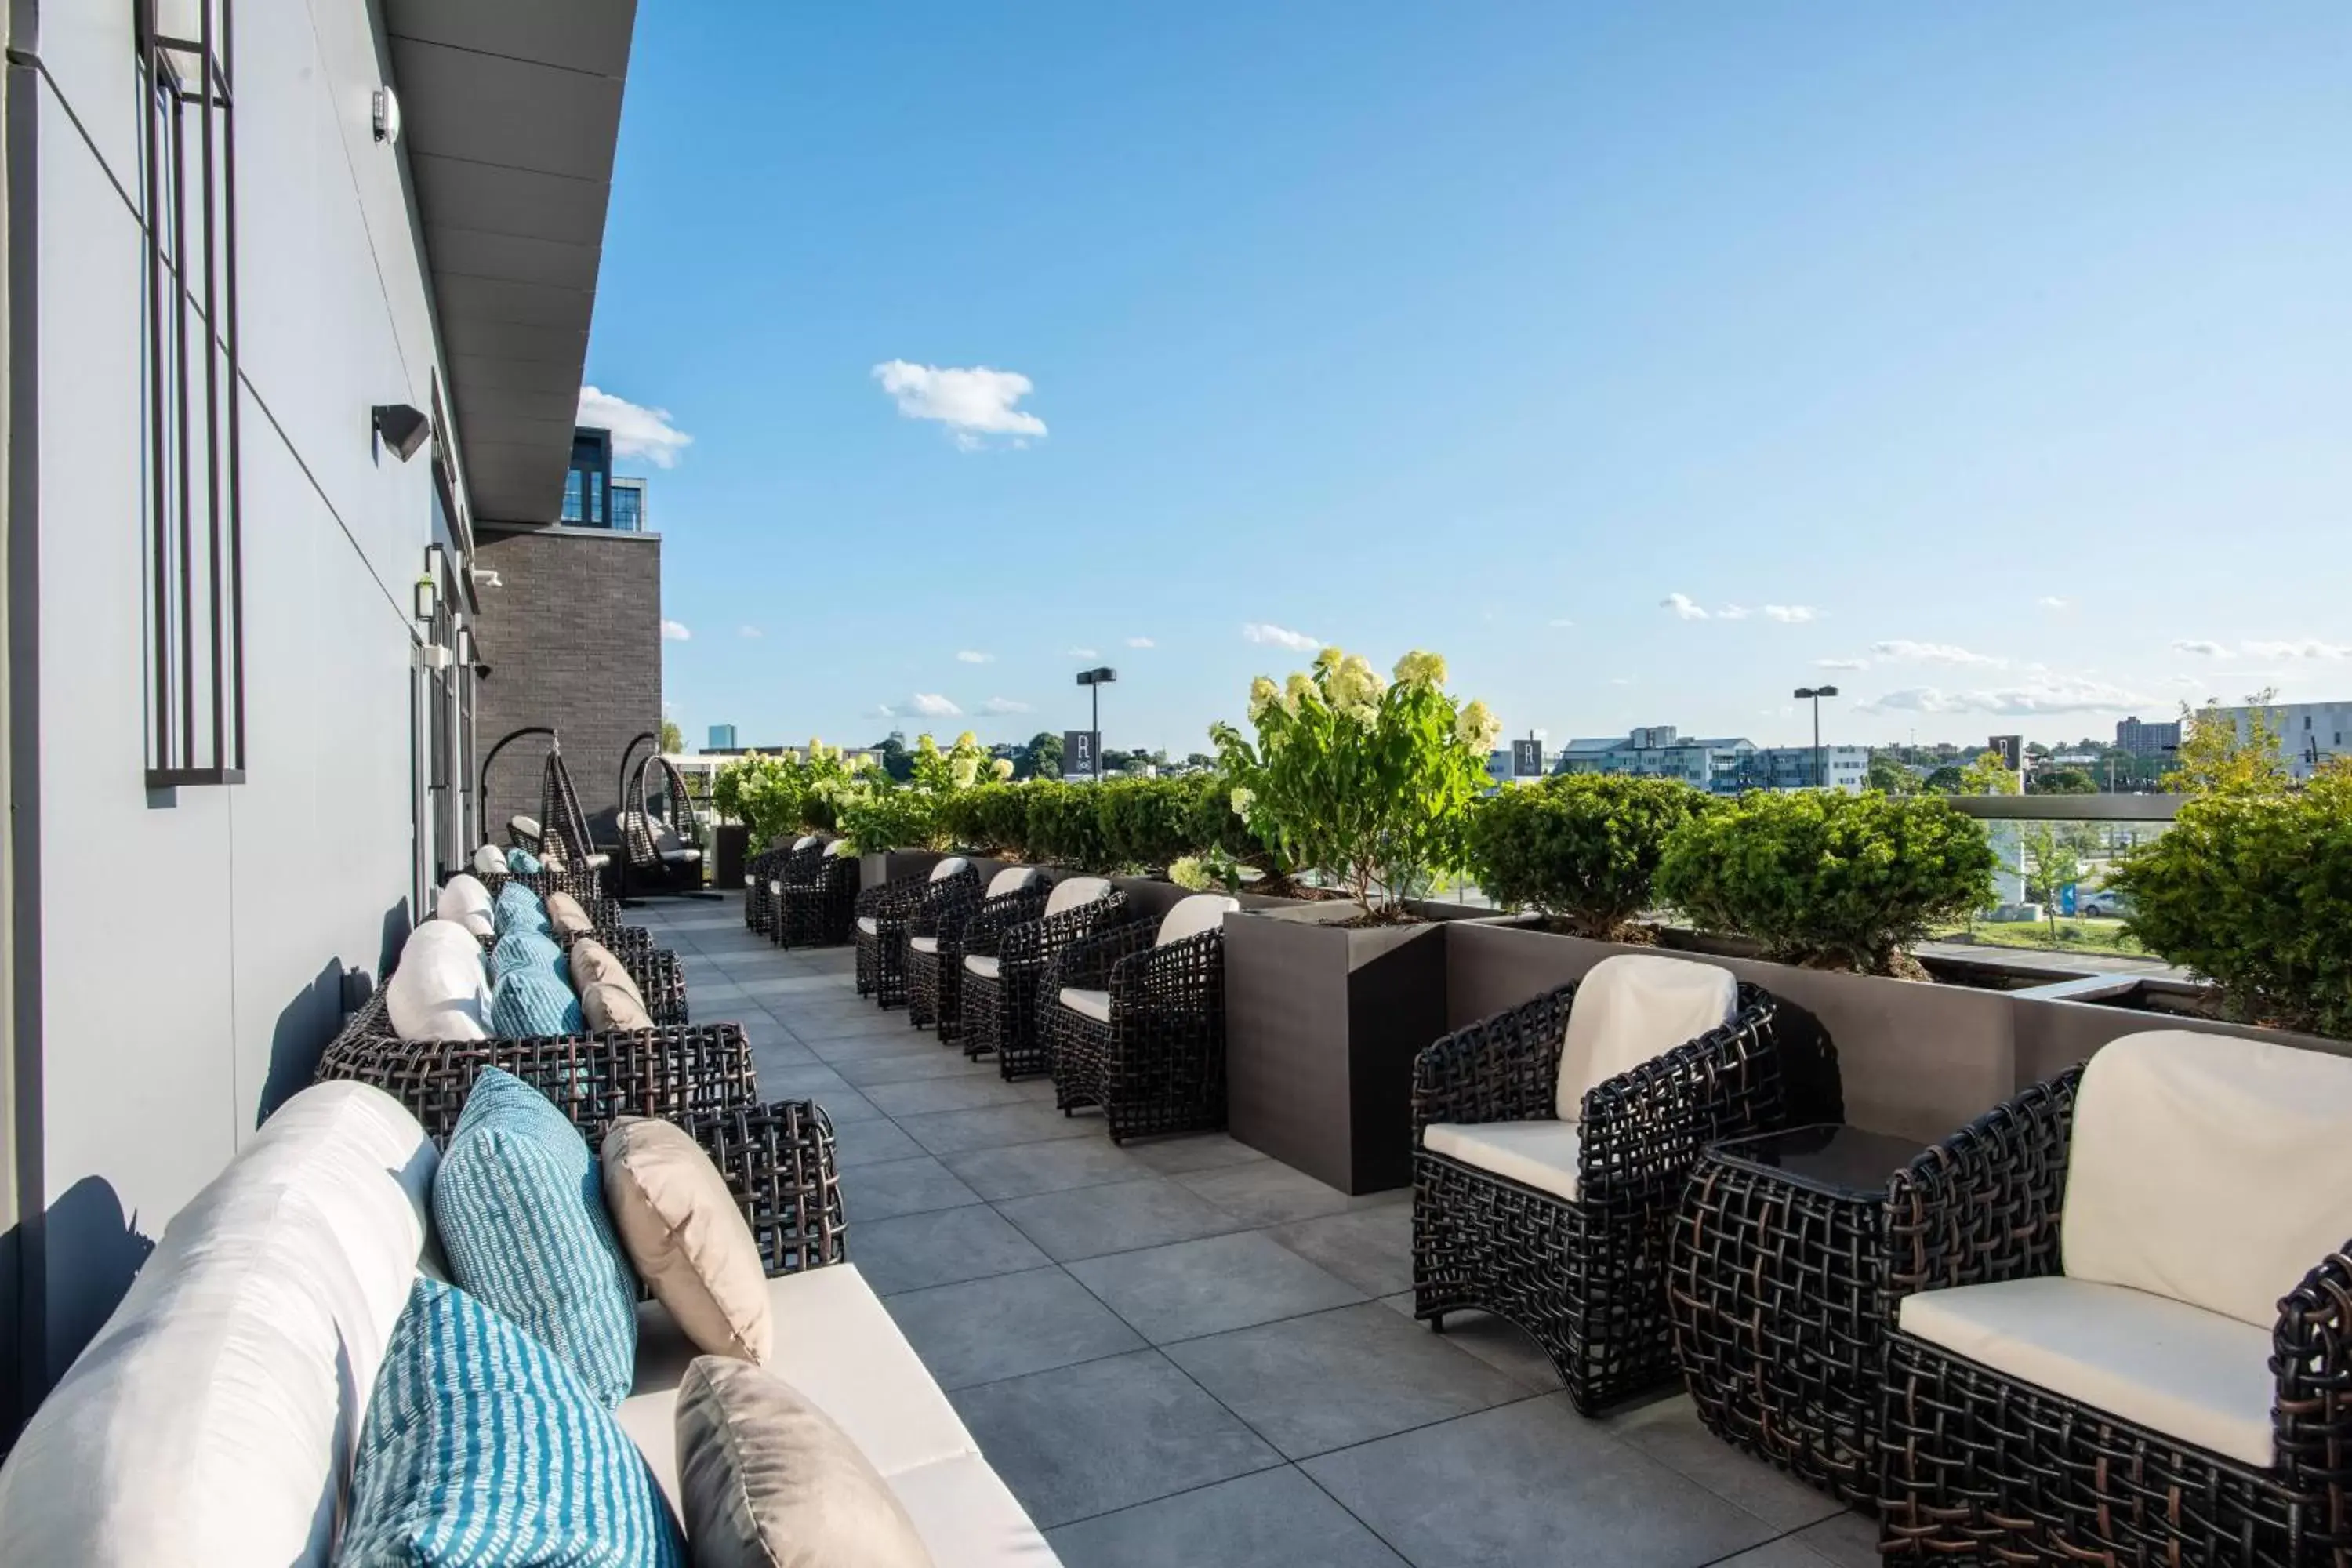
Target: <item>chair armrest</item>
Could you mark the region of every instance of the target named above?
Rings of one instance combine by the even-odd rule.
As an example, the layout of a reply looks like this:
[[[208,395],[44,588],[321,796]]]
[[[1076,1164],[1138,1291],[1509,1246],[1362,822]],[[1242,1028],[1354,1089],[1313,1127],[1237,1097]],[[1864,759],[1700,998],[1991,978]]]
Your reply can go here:
[[[685,1025],[690,1021],[683,966],[674,951],[648,946],[620,949],[616,953],[638,989],[649,1016],[656,1026]]]
[[[1781,1126],[1783,1097],[1773,1024],[1778,1005],[1767,992],[1743,984],[1736,1019],[1588,1089],[1582,1100],[1579,1152],[1580,1194],[1678,1193],[1702,1150],[1711,1142]]]
[[[1416,1148],[1427,1125],[1442,1122],[1465,1123],[1544,1119],[1556,1115],[1559,1069],[1566,1024],[1577,986],[1571,982],[1520,1005],[1450,1034],[1423,1050],[1415,1058],[1412,1102],[1413,1133]]]
[[[998,952],[1006,970],[1027,969],[1042,973],[1046,963],[1069,943],[1096,933],[1125,912],[1128,901],[1125,893],[1115,889],[1084,904],[1008,929],[999,942]]]
[[[1048,994],[1066,987],[1094,990],[1108,990],[1114,970],[1131,955],[1149,950],[1157,925],[1150,921],[1140,919],[1124,921],[1065,943],[1048,961],[1045,981]]]
[[[1116,1011],[1176,1013],[1196,1012],[1220,1002],[1224,940],[1223,930],[1211,930],[1160,946],[1146,942],[1139,950],[1120,960],[1111,971],[1108,986]]]
[[[1042,886],[1019,889],[985,900],[956,932],[964,953],[984,955],[998,953],[1006,932],[1040,920],[1049,890]]]
[[[812,1100],[782,1100],[766,1106],[750,1105],[683,1118],[680,1124],[709,1154],[724,1177],[752,1233],[765,1273],[771,1278],[845,1261],[845,1223],[839,1188],[833,1128],[826,1113]]]
[[[2060,1227],[2074,1100],[2082,1072],[2079,1065],[2002,1104],[1923,1152],[1891,1179],[1882,1240],[1887,1322],[1893,1323],[1900,1299],[1920,1291],[2050,1275],[2060,1270]]]
[[[2276,1458],[2289,1489],[2315,1499],[2308,1540],[2324,1558],[2330,1551],[2340,1560],[2352,1547],[2352,1241],[2347,1241],[2307,1274],[2303,1282],[2282,1300],[2271,1366],[2277,1384],[2273,1417]]]

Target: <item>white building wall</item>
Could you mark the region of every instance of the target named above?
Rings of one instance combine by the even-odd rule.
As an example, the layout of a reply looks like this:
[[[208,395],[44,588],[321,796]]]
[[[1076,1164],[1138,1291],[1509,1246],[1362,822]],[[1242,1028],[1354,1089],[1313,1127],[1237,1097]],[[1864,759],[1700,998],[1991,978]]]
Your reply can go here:
[[[2275,704],[2263,710],[2278,731],[2280,757],[2295,779],[2308,779],[2316,769],[2337,757],[2352,753],[2352,700],[2312,703]],[[2250,737],[2252,708],[2223,710],[2236,725],[2242,743]]]
[[[431,527],[431,463],[373,451],[370,405],[397,401],[431,408],[436,350],[419,252],[397,156],[372,139],[371,92],[386,76],[373,19],[362,0],[296,0],[239,5],[237,75],[241,280],[244,314],[243,489],[248,783],[150,797],[143,778],[142,275],[132,6],[44,5],[38,148],[42,1101],[45,1204],[75,1211],[47,1228],[48,1365],[60,1370],[113,1305],[142,1248],[254,1130],[266,1107],[301,1081],[339,1019],[339,971],[375,971],[407,921],[413,864],[409,585],[421,569]],[[90,1222],[119,1210],[119,1230]]]

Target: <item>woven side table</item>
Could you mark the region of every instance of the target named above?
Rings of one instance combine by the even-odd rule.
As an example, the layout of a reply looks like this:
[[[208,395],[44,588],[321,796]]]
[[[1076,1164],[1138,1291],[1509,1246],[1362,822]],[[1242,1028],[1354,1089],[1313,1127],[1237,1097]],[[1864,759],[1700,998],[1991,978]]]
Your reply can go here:
[[[1917,1142],[1839,1125],[1818,1125],[1717,1143],[1705,1153],[1691,1175],[1671,1249],[1667,1286],[1678,1357],[1701,1420],[1716,1435],[1850,1505],[1875,1509],[1873,1411],[1883,1373],[1878,1239],[1888,1179],[1921,1151]]]

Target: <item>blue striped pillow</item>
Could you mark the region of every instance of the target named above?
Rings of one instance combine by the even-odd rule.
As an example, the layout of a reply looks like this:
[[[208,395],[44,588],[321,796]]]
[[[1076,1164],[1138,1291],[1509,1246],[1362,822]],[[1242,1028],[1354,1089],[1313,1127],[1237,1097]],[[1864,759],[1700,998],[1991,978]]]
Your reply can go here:
[[[586,1028],[578,998],[556,972],[537,963],[512,968],[493,981],[488,1033],[497,1038],[524,1038],[582,1034]]]
[[[556,1352],[607,1406],[617,1406],[631,1388],[636,1339],[635,1279],[611,1227],[594,1161],[581,1132],[545,1096],[502,1069],[486,1068],[477,1079],[441,1159],[430,1195],[434,1226],[457,1283],[500,1311]]]
[[[556,976],[568,985],[569,965],[563,951],[551,936],[518,926],[498,939],[488,956],[490,976],[494,981],[512,972],[534,967]]]
[[[348,1519],[334,1560],[339,1568],[510,1568],[520,1563],[584,1568],[678,1568],[686,1561],[679,1529],[635,1443],[561,1359],[463,1290],[420,1278],[391,1338],[360,1433]]]
[[[547,934],[551,928],[541,896],[523,883],[509,881],[500,890],[494,900],[493,912],[495,930],[500,937],[518,928]]]
[[[510,873],[528,875],[538,875],[543,868],[541,859],[519,847],[509,847],[507,856],[507,868]]]

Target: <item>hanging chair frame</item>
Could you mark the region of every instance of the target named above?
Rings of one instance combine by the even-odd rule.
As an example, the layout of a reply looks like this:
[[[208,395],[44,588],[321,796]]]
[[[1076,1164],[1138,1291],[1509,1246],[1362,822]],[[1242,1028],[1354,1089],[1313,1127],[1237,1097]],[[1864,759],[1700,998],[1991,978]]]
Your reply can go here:
[[[485,813],[488,809],[491,770],[501,752],[511,743],[533,736],[545,735],[550,742],[542,765],[540,807],[541,837],[536,843],[523,844],[510,819],[504,828],[509,844],[525,848],[541,860],[549,871],[575,871],[592,882],[599,881],[596,858],[605,854],[595,843],[562,753],[559,732],[550,726],[527,726],[509,732],[493,746],[480,767],[478,799]],[[494,842],[490,825],[485,822],[485,842]]]
[[[703,887],[704,866],[700,858],[674,864],[662,858],[655,835],[655,823],[661,823],[690,847],[700,850],[700,817],[679,771],[657,749],[658,735],[649,731],[635,737],[624,750],[621,773],[620,852],[614,858],[620,900],[626,905],[652,896],[718,900],[719,891]],[[669,800],[670,817],[660,817],[652,809],[656,777]],[[656,748],[630,770],[638,745],[655,742]]]

